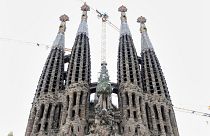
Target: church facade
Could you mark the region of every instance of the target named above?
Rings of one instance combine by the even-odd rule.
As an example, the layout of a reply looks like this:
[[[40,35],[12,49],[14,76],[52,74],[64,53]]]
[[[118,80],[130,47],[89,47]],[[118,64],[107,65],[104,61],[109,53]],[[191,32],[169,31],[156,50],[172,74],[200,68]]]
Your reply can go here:
[[[126,13],[128,9],[124,6],[119,7],[118,11],[121,12],[121,23],[118,53],[117,68],[117,83],[110,82],[106,63],[102,61],[100,75],[97,83],[91,83],[91,67],[90,50],[87,20],[87,13],[91,8],[85,3],[81,8],[82,11],[81,22],[78,29],[73,47],[70,55],[65,55],[64,51],[66,23],[69,19],[65,14],[60,17],[61,24],[57,35],[47,59],[40,77],[30,113],[26,130],[25,136],[179,136],[178,129],[173,108],[168,89],[160,64],[148,35],[146,25],[146,19],[141,16],[136,21],[140,23],[141,41],[141,55],[138,56],[133,42],[131,33],[128,27]],[[118,95],[118,106],[113,105],[111,97],[112,92]],[[90,95],[95,92],[94,101],[90,101]],[[68,63],[68,67],[67,71],[64,70],[64,63]]]

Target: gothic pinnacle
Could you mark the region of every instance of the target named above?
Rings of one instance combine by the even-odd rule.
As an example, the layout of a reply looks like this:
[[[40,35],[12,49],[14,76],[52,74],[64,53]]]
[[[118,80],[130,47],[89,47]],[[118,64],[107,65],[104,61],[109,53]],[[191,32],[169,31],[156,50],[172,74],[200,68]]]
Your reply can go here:
[[[82,5],[81,9],[83,12],[82,16],[82,20],[83,20],[87,21],[87,11],[90,11],[90,7],[86,4],[86,1],[83,6]]]
[[[142,16],[140,16],[137,20],[138,24],[139,22],[141,26],[140,29],[140,31],[141,33],[145,31],[147,31],[147,29],[145,25],[146,21],[146,18]]]
[[[127,20],[126,13],[124,12],[127,12],[127,8],[126,7],[122,5],[122,7],[121,5],[118,9],[119,12],[121,12],[121,18],[120,16],[121,20],[121,25],[120,32],[120,36],[122,35],[126,35],[125,34],[132,36],[131,35],[127,22]]]
[[[53,44],[52,48],[62,47],[63,49],[65,42],[64,44],[65,40],[64,42],[65,36],[64,38],[64,33],[66,29],[66,21],[69,21],[69,17],[68,16],[64,14],[65,15],[60,16],[60,18],[59,18],[61,22],[60,26],[59,27],[59,31]]]
[[[82,12],[83,11],[81,19],[81,22],[78,29],[77,34],[78,35],[82,33],[86,33],[87,37],[88,35],[88,31],[87,20],[88,16],[87,15],[87,11],[90,11],[90,7],[86,4],[86,1],[83,6],[81,8]]]
[[[140,50],[144,51],[148,49],[152,49],[153,51],[153,47],[151,42],[147,33],[147,29],[145,24],[146,22],[146,18],[142,16],[140,16],[137,20],[138,23],[140,23],[140,27],[141,37],[141,47],[142,49]]]
[[[60,19],[61,23],[59,28],[59,32],[64,33],[66,29],[66,21],[69,21],[69,17],[68,16],[64,14],[65,15],[60,16]]]
[[[119,12],[121,12],[121,22],[126,22],[127,20],[126,13],[124,12],[127,12],[127,8],[126,7],[122,5],[122,7],[121,5],[118,9]]]

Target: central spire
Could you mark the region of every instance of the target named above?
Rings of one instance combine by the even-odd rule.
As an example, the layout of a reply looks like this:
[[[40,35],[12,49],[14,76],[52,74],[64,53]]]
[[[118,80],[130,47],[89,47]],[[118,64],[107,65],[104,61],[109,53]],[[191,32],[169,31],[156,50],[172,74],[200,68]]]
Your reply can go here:
[[[118,11],[121,12],[121,22],[120,33],[120,37],[122,35],[126,35],[126,34],[131,36],[131,34],[127,23],[127,19],[126,15],[127,9],[126,7],[122,5],[122,6],[118,8]]]
[[[90,7],[86,4],[86,1],[83,6],[81,8],[82,12],[83,11],[81,19],[81,22],[78,29],[77,34],[78,35],[82,33],[85,33],[88,37],[88,31],[87,20],[88,16],[87,15],[87,11],[90,11]]]

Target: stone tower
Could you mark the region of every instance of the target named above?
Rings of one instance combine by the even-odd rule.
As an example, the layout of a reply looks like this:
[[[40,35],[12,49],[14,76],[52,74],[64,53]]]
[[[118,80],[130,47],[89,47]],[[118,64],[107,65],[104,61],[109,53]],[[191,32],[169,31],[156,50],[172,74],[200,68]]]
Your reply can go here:
[[[121,21],[120,36],[118,54],[118,79],[120,102],[121,115],[122,121],[121,126],[122,124],[122,130],[124,133],[124,135],[131,135],[138,134],[138,129],[140,129],[146,131],[142,121],[142,117],[143,113],[142,108],[141,108],[143,104],[141,102],[143,95],[143,91],[141,88],[141,83],[140,68],[138,62],[138,57],[135,49],[130,31],[127,23],[127,19],[126,15],[127,9],[125,6],[122,6],[117,10],[121,12]]]
[[[88,100],[89,95],[90,75],[90,55],[89,40],[88,36],[87,17],[87,11],[91,10],[90,9],[89,7],[86,3],[81,7],[82,13],[81,22],[78,29],[75,40],[72,50],[72,54],[70,56],[68,68],[67,72],[65,89],[64,94],[62,101],[64,102],[64,110],[63,114],[62,123],[61,135],[84,135],[86,127],[87,110],[88,106],[87,102]]]
[[[61,125],[61,114],[63,107],[62,103],[58,101],[59,97],[63,94],[64,82],[64,43],[65,36],[64,38],[64,33],[66,29],[66,21],[70,20],[69,19],[68,16],[64,15],[60,17],[61,23],[60,28],[59,26],[59,31],[55,40],[42,72],[37,88],[35,96],[33,101],[31,110],[25,135],[27,136],[40,135],[57,135],[58,132]]]
[[[166,82],[159,62],[149,38],[145,24],[147,20],[141,16],[136,21],[140,23],[141,41],[141,53],[138,57],[127,21],[127,15],[126,17],[127,8],[124,6],[119,7],[118,11],[121,13],[121,22],[117,66],[117,83],[110,82],[107,67],[106,61],[102,61],[100,75],[97,82],[91,82],[91,70],[90,51],[87,21],[87,12],[91,9],[86,3],[81,7],[82,13],[81,20],[72,49],[71,55],[65,55],[64,48],[64,35],[66,28],[66,21],[70,20],[65,14],[60,17],[61,22],[58,33],[48,57],[40,77],[30,113],[26,130],[25,136],[179,136],[175,115]],[[118,105],[113,105],[112,98],[113,93],[118,97]],[[68,63],[68,67],[67,71],[64,70],[64,63]],[[94,95],[94,100],[89,99]]]
[[[141,41],[141,59],[140,61],[141,69],[142,85],[144,93],[144,104],[146,112],[146,116],[145,120],[147,120],[146,126],[147,126],[149,130],[152,135],[163,135],[178,136],[178,130],[173,109],[173,105],[172,105],[167,86],[163,73],[151,42],[147,33],[147,29],[145,25],[146,21],[145,17],[140,16],[136,21],[140,23]]]

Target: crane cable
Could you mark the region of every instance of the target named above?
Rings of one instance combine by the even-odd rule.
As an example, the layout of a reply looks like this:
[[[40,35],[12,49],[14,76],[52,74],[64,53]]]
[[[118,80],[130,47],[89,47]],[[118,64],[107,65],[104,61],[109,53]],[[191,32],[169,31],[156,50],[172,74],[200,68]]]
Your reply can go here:
[[[0,37],[0,40],[10,41],[22,43],[26,44],[30,44],[34,45],[38,47],[45,47],[47,51],[49,48],[50,50],[51,45],[40,43],[36,42],[32,42],[20,40],[9,38]],[[71,49],[67,48],[64,48],[64,51],[69,52],[71,52]]]
[[[206,117],[210,117],[210,114],[208,113],[198,111],[184,108],[176,107],[172,107],[176,110],[182,112],[193,114]]]

